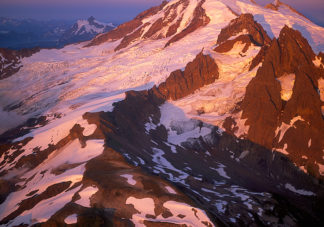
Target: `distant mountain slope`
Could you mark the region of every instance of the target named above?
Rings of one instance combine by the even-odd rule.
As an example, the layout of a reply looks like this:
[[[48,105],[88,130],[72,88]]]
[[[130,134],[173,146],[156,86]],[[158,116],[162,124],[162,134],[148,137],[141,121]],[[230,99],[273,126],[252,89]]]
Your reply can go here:
[[[108,24],[97,21],[94,17],[90,17],[86,20],[79,20],[69,29],[64,32],[60,38],[59,41],[60,44],[63,45],[80,42],[90,40],[100,33],[102,33],[106,32],[115,28],[115,26],[111,23]]]
[[[71,21],[61,21],[57,20],[41,21],[30,19],[13,19],[0,17],[0,47],[4,48],[17,49],[38,47],[45,48],[60,48],[65,45],[82,41],[86,41],[94,38],[97,34],[106,32],[114,28],[114,25],[110,23],[106,24],[98,21],[91,17],[87,20],[80,20],[75,23]]]

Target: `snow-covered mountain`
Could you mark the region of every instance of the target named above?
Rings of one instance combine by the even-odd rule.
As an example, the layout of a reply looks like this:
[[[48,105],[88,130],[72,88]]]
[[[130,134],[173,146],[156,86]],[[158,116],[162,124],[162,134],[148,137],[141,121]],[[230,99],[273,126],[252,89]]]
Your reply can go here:
[[[86,20],[79,20],[69,29],[62,35],[59,41],[59,43],[63,45],[80,42],[90,40],[100,33],[103,33],[111,30],[115,28],[115,26],[111,23],[103,23],[96,20],[95,19],[95,18],[91,16]]]
[[[0,140],[0,224],[8,226],[41,224],[55,226],[76,223],[81,226],[224,226],[322,226],[324,206],[324,53],[324,28],[317,26],[288,5],[275,1],[271,6],[263,7],[250,0],[171,0],[141,13],[132,20],[86,42],[66,46],[62,49],[42,50],[29,56],[19,58],[19,70],[0,81],[0,112],[2,133]]]

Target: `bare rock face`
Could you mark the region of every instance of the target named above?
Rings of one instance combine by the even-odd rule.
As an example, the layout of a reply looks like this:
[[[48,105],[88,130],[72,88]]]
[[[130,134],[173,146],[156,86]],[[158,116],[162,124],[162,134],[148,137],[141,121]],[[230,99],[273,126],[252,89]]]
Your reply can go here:
[[[316,56],[309,45],[306,39],[297,31],[285,26],[282,30],[278,39],[273,40],[270,47],[265,52],[265,57],[262,66],[247,87],[245,97],[241,106],[243,111],[242,118],[247,120],[245,125],[249,125],[248,139],[269,149],[277,149],[285,153],[298,166],[302,166],[309,173],[317,177],[322,177],[320,167],[323,163],[322,156],[322,151],[324,147],[324,142],[322,138],[324,134],[324,122],[321,107],[324,103],[321,100],[318,81],[324,76],[324,72],[322,68],[316,67],[313,62]]]
[[[208,24],[210,22],[210,18],[206,15],[205,11],[202,6],[205,1],[206,0],[201,0],[203,1],[200,1],[195,10],[193,16],[193,18],[190,24],[183,30],[170,39],[165,46],[166,47],[175,42],[181,39],[187,35],[188,34],[193,32],[199,28],[204,26]]]
[[[271,42],[271,40],[261,25],[255,21],[254,20],[253,15],[249,14],[242,14],[237,18],[233,20],[232,20],[228,26],[222,29],[218,37],[217,42],[218,45],[228,40],[230,37],[235,36],[242,32],[250,35],[250,38],[253,44],[260,46],[267,45]]]
[[[148,22],[137,29],[133,32],[127,35],[123,38],[121,42],[114,50],[117,51],[128,46],[131,43],[140,38],[147,39],[159,39],[169,37],[175,34],[177,30],[180,25],[182,17],[181,17],[172,25],[168,29],[166,33],[161,32],[163,28],[168,26],[176,20],[177,16],[185,11],[189,4],[189,0],[180,0],[164,9],[164,16],[158,19],[152,24]],[[182,6],[180,12],[177,8]],[[159,9],[162,10],[164,5]]]
[[[39,49],[41,48],[24,49],[20,50],[12,50],[4,48],[0,48],[0,80],[11,76],[20,70],[21,66],[22,67],[20,59],[25,57],[29,57],[33,54],[41,50]]]
[[[251,63],[249,70],[253,69],[263,61],[265,53],[271,42],[271,39],[261,25],[254,20],[253,15],[249,14],[241,14],[237,19],[232,20],[228,26],[222,29],[218,37],[217,44],[216,48],[213,50],[220,53],[224,53],[230,51],[234,46],[234,45],[238,43],[245,44],[244,48],[242,49],[242,53],[244,53],[248,50],[251,45],[260,46],[262,47],[261,50]],[[234,39],[230,39],[231,37],[235,37]]]
[[[204,55],[201,51],[196,57],[193,61],[187,64],[184,71],[178,70],[172,72],[165,82],[161,83],[158,88],[154,87],[152,91],[157,90],[157,93],[162,95],[165,99],[169,99],[176,100],[191,94],[196,90],[206,85],[213,83],[219,76],[218,67],[214,60],[210,56]]]
[[[90,42],[87,46],[99,45],[100,44],[107,41],[113,41],[121,39],[120,44],[115,48],[115,52],[128,46],[132,43],[141,39],[153,39],[153,40],[171,37],[169,41],[166,43],[165,47],[169,46],[170,44],[178,41],[190,33],[191,33],[199,28],[208,24],[210,20],[202,6],[205,0],[200,1],[194,10],[191,21],[185,23],[189,24],[179,32],[180,24],[184,18],[184,14],[189,5],[189,0],[179,0],[167,6],[168,2],[163,2],[160,6],[152,8],[137,16],[131,21],[119,26],[115,29],[103,35],[99,35]],[[156,14],[162,12],[160,18],[151,21],[143,22],[144,19]]]
[[[234,45],[239,42],[240,43],[245,44],[244,48],[242,49],[242,53],[245,53],[249,48],[252,45],[253,41],[252,37],[248,35],[240,35],[234,39],[225,41],[220,45],[218,46],[213,50],[219,53],[225,53],[233,49]]]

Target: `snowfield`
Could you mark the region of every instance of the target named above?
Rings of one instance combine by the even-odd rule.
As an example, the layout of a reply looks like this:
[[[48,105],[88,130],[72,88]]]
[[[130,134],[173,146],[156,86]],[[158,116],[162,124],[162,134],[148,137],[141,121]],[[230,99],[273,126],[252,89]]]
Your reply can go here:
[[[186,36],[179,42],[174,43],[167,48],[163,48],[169,38],[156,40],[139,40],[128,47],[114,53],[114,49],[121,41],[107,42],[101,45],[88,48],[84,47],[87,43],[66,46],[62,49],[42,50],[28,58],[22,58],[23,68],[13,76],[0,82],[0,109],[7,111],[15,105],[20,105],[12,111],[23,119],[38,115],[46,115],[59,112],[64,108],[81,105],[95,98],[104,98],[133,89],[138,90],[149,88],[164,81],[172,71],[183,68],[190,61],[203,49],[207,52],[211,51],[215,44],[220,30],[236,17],[229,8],[238,13],[252,13],[257,21],[264,27],[270,37],[278,36],[280,30],[286,24],[300,31],[308,40],[315,51],[320,51],[324,44],[324,28],[318,26],[288,9],[284,8],[277,11],[266,9],[254,4],[247,0],[238,1],[208,0],[203,5],[207,15],[211,20],[209,24]],[[230,54],[213,54],[213,56],[227,78],[223,77],[227,81],[232,77],[234,81],[242,77],[253,77],[253,75],[245,75],[237,72],[242,69],[242,64],[247,64],[259,49],[251,50],[246,59],[233,59],[236,52],[241,50],[238,45]],[[8,125],[1,123],[1,132],[22,122],[18,119]],[[145,22],[154,22],[161,15],[157,14],[145,19]],[[184,14],[184,22],[190,20],[191,7],[189,7],[188,12]],[[223,99],[227,99],[237,91],[231,92],[228,87]],[[179,30],[183,29],[186,24],[181,24]],[[172,0],[165,7],[177,1]],[[241,86],[243,91],[247,80]],[[1,115],[6,118],[6,113]]]

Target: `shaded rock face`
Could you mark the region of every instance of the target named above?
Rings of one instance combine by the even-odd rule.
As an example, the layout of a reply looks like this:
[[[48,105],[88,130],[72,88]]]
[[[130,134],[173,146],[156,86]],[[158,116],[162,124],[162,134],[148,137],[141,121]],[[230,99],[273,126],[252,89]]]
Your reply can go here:
[[[241,106],[243,111],[242,118],[247,120],[245,125],[249,125],[248,139],[269,149],[277,149],[284,152],[297,166],[301,166],[309,173],[317,177],[323,177],[321,174],[320,165],[324,164],[322,159],[324,146],[323,136],[324,134],[324,122],[321,110],[323,103],[320,96],[318,80],[324,76],[324,70],[315,66],[313,61],[316,57],[306,39],[301,36],[300,32],[294,30],[286,26],[282,30],[278,39],[273,40],[270,47],[265,52],[265,57],[262,66],[247,87],[245,97]],[[287,83],[290,83],[289,89],[285,88]]]
[[[40,51],[40,48],[25,49],[17,50],[13,50],[4,48],[0,48],[0,80],[11,76],[20,70],[21,67],[23,67],[21,64],[21,58],[28,57],[37,52]]]

